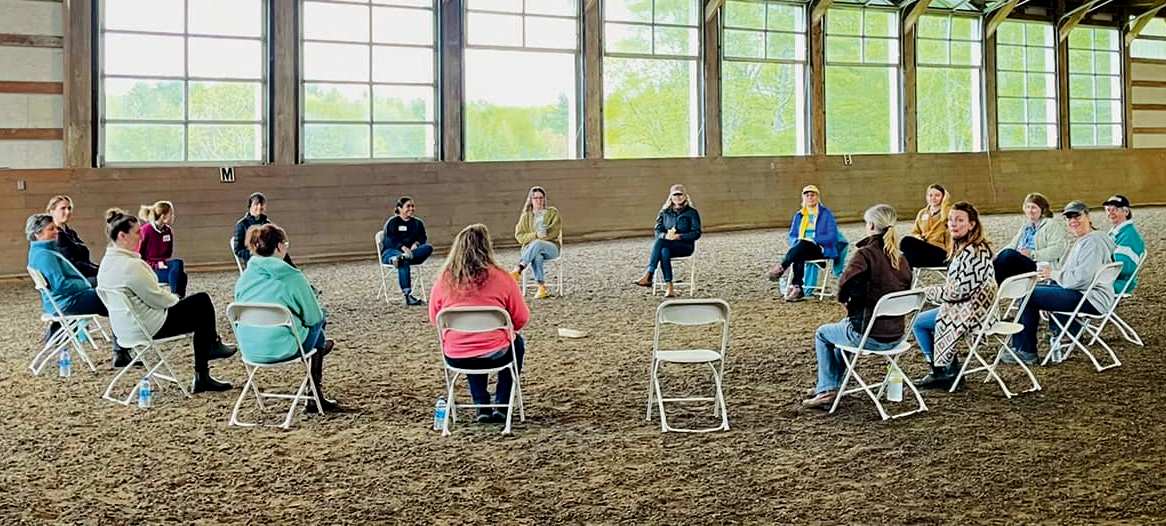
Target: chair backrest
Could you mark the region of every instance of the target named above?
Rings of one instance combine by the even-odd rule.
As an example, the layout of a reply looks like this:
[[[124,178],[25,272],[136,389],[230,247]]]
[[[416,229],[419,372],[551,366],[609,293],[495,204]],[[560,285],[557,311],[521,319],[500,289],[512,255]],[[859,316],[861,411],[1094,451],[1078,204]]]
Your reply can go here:
[[[1143,253],[1140,259],[1136,264],[1134,270],[1126,281],[1121,291],[1118,291],[1118,298],[1126,297],[1132,295],[1132,294],[1129,290],[1134,283],[1140,271],[1144,266],[1149,254],[1148,250]]]
[[[303,342],[292,314],[286,306],[274,303],[252,303],[243,302],[239,303],[231,303],[226,310],[227,317],[236,336],[236,342],[240,344],[240,349],[246,357],[248,350],[242,347],[242,340],[238,336],[238,329],[240,325],[258,328],[265,328],[288,327],[297,342],[301,342],[299,351],[303,354],[302,342]]]
[[[729,324],[731,308],[725,300],[715,299],[688,299],[668,300],[661,303],[657,309],[654,335],[653,352],[659,351],[659,346],[661,329],[663,325],[698,326],[720,323],[722,327],[721,349],[722,357],[727,347]]]
[[[914,317],[922,308],[924,304],[924,289],[911,289],[911,290],[889,293],[880,298],[872,312],[870,319],[868,320],[858,347],[863,349],[875,324],[880,318],[904,318],[904,326],[908,329]]]
[[[39,270],[32,267],[25,267],[32,280],[36,289],[48,293],[48,288],[47,281]]]
[[[148,344],[152,338],[152,334],[148,332],[143,324],[131,307],[129,298],[122,290],[98,287],[96,291],[100,299],[106,307],[111,321],[111,331],[116,327],[115,318],[124,318],[130,320],[131,324],[137,328],[140,334],[137,339],[134,335],[114,333],[122,346],[129,347]]]
[[[985,323],[981,323],[981,328],[988,329],[986,321],[989,317],[997,316],[1002,320],[1014,306],[1018,307],[1013,321],[1018,322],[1032,293],[1039,281],[1039,275],[1035,272],[1029,272],[1006,278],[999,286],[993,308],[995,312],[990,311],[985,314]]]
[[[244,270],[243,265],[241,260],[235,252],[235,245],[236,239],[233,235],[229,241],[229,248],[232,254],[237,266],[238,270],[241,274]]]
[[[1098,269],[1087,291],[1097,287],[1106,286],[1112,289],[1113,285],[1120,273],[1122,266],[1122,262],[1111,262],[1103,265]]]
[[[383,248],[384,234],[383,230],[379,230],[381,231],[377,231],[374,237],[377,251],[377,257],[379,261],[379,259],[383,253]]]
[[[514,331],[512,321],[508,312],[500,307],[484,306],[468,306],[466,307],[449,307],[441,310],[436,317],[436,328],[440,351],[444,354],[444,335],[447,331],[467,333],[478,333],[504,329],[512,342]]]

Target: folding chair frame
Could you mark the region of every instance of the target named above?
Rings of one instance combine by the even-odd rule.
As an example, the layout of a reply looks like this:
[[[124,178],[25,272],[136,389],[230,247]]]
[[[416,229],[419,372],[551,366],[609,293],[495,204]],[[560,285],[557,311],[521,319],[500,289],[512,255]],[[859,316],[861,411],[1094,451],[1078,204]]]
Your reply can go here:
[[[60,324],[61,329],[51,336],[42,348],[34,357],[29,366],[31,373],[38,376],[47,365],[55,359],[66,346],[71,347],[92,372],[96,372],[96,368],[84,349],[84,345],[80,339],[82,333],[96,352],[98,348],[86,325],[92,323],[101,336],[108,341],[110,338],[101,325],[97,315],[65,315],[52,296],[47,285],[47,281],[39,271],[31,267],[26,267],[36,289],[48,299],[53,311],[52,313],[42,313],[41,320],[50,324],[54,322]]]
[[[384,235],[383,231],[378,231],[374,237],[377,250],[376,255],[381,281],[380,288],[377,295],[377,300],[383,295],[387,305],[391,303],[389,289],[389,275],[396,277],[398,269],[389,264],[383,263],[381,259],[383,252],[383,239]],[[423,300],[426,299],[425,281],[423,268],[425,264],[413,265],[409,266],[412,277],[412,270],[417,269],[415,280],[423,283],[421,287],[415,287],[412,292],[413,296]]]
[[[806,296],[812,296],[824,301],[833,299],[836,293],[832,285],[833,271],[833,259],[817,259],[815,260],[807,260],[804,264],[805,271],[803,275],[807,275],[811,266],[817,267],[818,273],[818,281],[813,285],[803,284],[803,291]],[[792,272],[787,271],[780,277],[779,290],[783,295],[788,289],[792,280]]]
[[[230,249],[238,270],[241,275],[245,269],[241,260],[235,252],[235,237],[232,236],[230,239]]]
[[[912,347],[906,337],[892,349],[880,351],[865,348],[875,322],[881,317],[903,317],[906,328],[912,327],[914,318],[922,308],[924,303],[924,293],[920,288],[884,295],[876,304],[872,317],[868,322],[858,346],[840,345],[836,346],[846,364],[847,370],[830,410],[831,414],[835,412],[846,395],[864,391],[874,403],[882,420],[898,418],[928,410],[920,393],[897,363],[898,358]],[[883,395],[893,373],[897,373],[904,383],[914,395],[918,405],[916,409],[891,415],[885,409],[879,400]],[[867,383],[858,373],[856,369],[859,359],[865,355],[880,355],[887,361],[889,370],[884,378],[879,384],[877,393],[872,391],[874,385]],[[849,390],[845,389],[852,377],[860,386]],[[898,309],[883,313],[893,301]],[[906,303],[905,307],[897,306],[900,301]]]
[[[728,303],[719,299],[666,300],[657,307],[650,372],[646,420],[651,421],[653,402],[657,404],[660,415],[661,433],[669,431],[699,433],[729,430],[726,407],[723,392],[724,364],[728,341],[731,310]],[[714,359],[708,361],[668,360],[665,353],[686,351],[660,350],[660,334],[662,325],[666,324],[684,326],[701,326],[722,323],[721,346]],[[659,383],[659,371],[663,363],[692,364],[703,364],[709,367],[715,383],[715,397],[691,397],[669,398],[664,397]],[[721,424],[716,427],[701,429],[687,429],[671,427],[666,421],[665,402],[713,402],[714,411],[712,415],[721,417]],[[715,319],[693,320],[665,319],[669,310],[686,307],[709,307],[718,309],[720,317]]]
[[[562,242],[562,231],[560,230],[557,240],[559,249],[559,255],[555,258],[546,260],[546,263],[554,262],[556,267],[558,296],[560,297],[564,296],[563,274],[564,256],[565,247]],[[525,295],[527,290],[537,290],[537,282],[533,282],[533,271],[528,264],[521,274],[521,289]],[[528,274],[531,274],[531,284],[527,284]]]
[[[447,409],[442,425],[442,436],[450,436],[450,424],[457,421],[457,408],[475,409],[482,408],[507,408],[506,421],[501,434],[506,435],[511,433],[513,413],[516,408],[519,412],[520,422],[525,422],[524,406],[521,389],[521,382],[514,342],[515,332],[508,312],[498,307],[453,307],[442,309],[436,316],[437,332],[441,362],[447,389]],[[450,366],[445,360],[443,332],[448,331],[474,333],[487,332],[501,329],[506,330],[510,340],[509,348],[511,360],[507,363],[496,367],[484,369],[469,369]],[[467,404],[455,402],[455,391],[456,381],[459,375],[483,374],[487,375],[509,369],[513,380],[507,404]],[[492,316],[496,320],[503,320],[503,323],[488,323],[481,320],[469,319],[466,326],[454,327],[449,326],[448,317],[472,316],[476,314]]]
[[[1138,264],[1123,288],[1116,296],[1115,301],[1109,312],[1107,317],[1103,320],[1101,325],[1089,344],[1091,346],[1099,340],[1099,335],[1107,323],[1111,321],[1125,340],[1138,346],[1144,346],[1144,343],[1136,331],[1118,315],[1116,311],[1119,304],[1126,298],[1132,297],[1132,293],[1129,290],[1139,272],[1143,268],[1148,253],[1143,255],[1141,260]]]
[[[191,394],[170,367],[158,346],[183,340],[193,336],[193,332],[159,339],[146,336],[148,341],[132,344],[132,357],[126,366],[122,367],[108,385],[102,398],[128,407],[139,390],[136,384],[124,399],[116,398],[111,394],[121,378],[134,368],[134,364],[140,362],[146,369],[145,376],[175,383],[186,398],[190,398]],[[134,312],[128,308],[128,299],[122,291],[98,287],[96,292],[106,305],[112,317],[115,312],[128,316],[143,335],[150,335]],[[156,361],[147,355],[152,351]]]
[[[920,288],[920,284],[923,280],[924,276],[928,274],[938,274],[945,278],[948,271],[948,267],[919,267],[913,269],[912,288]]]
[[[1009,338],[1023,330],[1020,318],[1039,280],[1036,271],[1009,277],[1000,284],[991,310],[982,318],[965,360],[949,391],[954,393],[962,379],[976,372],[987,371],[984,383],[995,379],[1008,399],[1018,394],[1011,391],[995,370],[1006,352],[1015,362],[1027,374],[1033,386],[1022,392],[1034,392],[1042,389],[1031,369],[1017,356],[1011,346]],[[989,365],[979,353],[980,345],[988,342],[989,338],[995,338],[999,345],[994,361]],[[1020,305],[1012,322],[999,322],[993,320],[999,311],[1003,318],[1015,304]],[[1021,294],[1009,294],[1013,288],[1023,287]],[[973,359],[980,363],[979,367],[969,368]]]
[[[298,356],[283,361],[270,363],[252,361],[247,359],[245,349],[241,354],[243,363],[248,374],[248,379],[234,405],[229,424],[244,427],[252,427],[258,424],[239,421],[238,414],[244,400],[249,393],[253,393],[260,411],[268,411],[263,401],[264,397],[292,401],[282,424],[275,426],[284,429],[288,429],[295,411],[301,402],[315,401],[318,414],[323,414],[323,406],[318,387],[311,375],[310,358],[316,354],[316,349],[306,350],[291,313],[286,306],[272,303],[233,303],[227,306],[227,316],[238,343],[242,341],[237,334],[239,323],[254,327],[288,327],[297,343]],[[300,362],[304,367],[305,374],[295,394],[265,392],[260,389],[255,377],[259,369],[295,364]],[[251,322],[241,319],[247,315],[249,311],[265,311],[269,315],[275,314],[271,319]],[[310,390],[310,395],[304,393]]]
[[[697,262],[696,258],[697,254],[697,250],[694,244],[693,253],[688,256],[680,257],[672,257],[670,260],[673,265],[679,261],[685,261],[689,271],[688,281],[674,281],[673,286],[679,295],[684,290],[682,289],[687,288],[690,296],[694,296],[697,288]],[[662,270],[658,267],[653,275],[652,288],[653,297],[656,295],[658,290],[663,293],[665,289],[662,276]]]
[[[1112,287],[1113,280],[1121,270],[1121,262],[1113,262],[1101,266],[1097,271],[1091,283],[1072,312],[1049,312],[1049,319],[1057,326],[1058,332],[1052,344],[1053,349],[1062,348],[1062,342],[1067,336],[1071,345],[1065,345],[1056,363],[1062,362],[1069,357],[1074,349],[1080,349],[1090,360],[1098,372],[1121,366],[1121,361],[1111,347],[1099,336],[1106,320],[1112,315],[1116,302],[1105,314],[1091,314],[1081,311],[1088,300],[1088,292],[1099,286]],[[1109,355],[1111,362],[1102,366],[1088,348],[1098,342]],[[1089,344],[1083,343],[1077,334],[1071,334],[1069,329],[1075,321],[1080,324],[1081,332],[1092,337]],[[1053,361],[1054,354],[1050,349],[1041,364],[1046,365]],[[1063,323],[1057,316],[1069,316]],[[1099,323],[1094,327],[1094,321]]]

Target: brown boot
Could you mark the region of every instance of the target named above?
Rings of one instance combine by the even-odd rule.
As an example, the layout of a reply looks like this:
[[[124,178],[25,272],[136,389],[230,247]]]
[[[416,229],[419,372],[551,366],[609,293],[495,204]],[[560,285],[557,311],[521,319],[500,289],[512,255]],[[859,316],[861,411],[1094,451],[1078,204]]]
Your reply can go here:
[[[651,273],[645,272],[643,276],[637,281],[633,281],[633,284],[643,287],[651,287],[653,283]]]
[[[672,283],[666,283],[664,289],[664,297],[671,298],[678,297],[678,295],[675,291]]]

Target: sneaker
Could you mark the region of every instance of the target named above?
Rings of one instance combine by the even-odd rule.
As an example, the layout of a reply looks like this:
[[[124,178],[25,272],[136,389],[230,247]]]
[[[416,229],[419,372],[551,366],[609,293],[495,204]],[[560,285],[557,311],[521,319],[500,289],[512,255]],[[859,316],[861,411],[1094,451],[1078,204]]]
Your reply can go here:
[[[509,273],[512,278],[517,282],[521,282],[522,270],[523,269],[519,269],[515,269]]]
[[[802,401],[801,405],[805,408],[811,408],[828,409],[835,401],[837,397],[837,391],[825,391]]]
[[[395,268],[399,268],[400,266],[400,256],[394,256],[389,259],[388,263],[391,267]]]
[[[548,298],[548,292],[546,286],[542,284],[539,284],[536,293],[535,298],[541,299]]]
[[[496,423],[501,424],[506,422],[507,417],[505,408],[502,408],[494,410],[491,416],[490,423]]]
[[[1013,353],[1026,365],[1032,365],[1036,363],[1038,358],[1036,354],[1017,350]],[[1000,362],[1005,364],[1014,365],[1018,363],[1012,356],[1010,353],[1004,352],[1001,357]]]
[[[801,301],[805,296],[804,291],[802,286],[798,285],[791,285],[788,289],[788,291],[785,297],[785,301],[790,302],[794,302]]]
[[[780,280],[782,276],[785,271],[785,269],[779,264],[772,270],[767,273],[768,280],[772,282],[776,282]]]
[[[407,306],[414,306],[425,305],[425,301],[417,298],[410,294],[405,294],[405,302]]]
[[[494,412],[489,408],[478,408],[477,410],[476,423],[481,424],[493,423],[493,418]]]

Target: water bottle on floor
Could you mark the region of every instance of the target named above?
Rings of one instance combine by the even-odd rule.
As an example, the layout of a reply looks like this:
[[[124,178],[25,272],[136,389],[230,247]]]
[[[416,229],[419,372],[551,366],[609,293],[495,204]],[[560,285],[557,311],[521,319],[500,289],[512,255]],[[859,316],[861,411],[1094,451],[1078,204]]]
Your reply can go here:
[[[59,377],[69,377],[71,374],[71,366],[72,362],[68,346],[60,348],[58,359]]]
[[[888,401],[897,402],[901,402],[903,394],[903,377],[898,370],[888,365],[886,396]]]
[[[444,430],[444,422],[448,408],[446,400],[444,396],[438,398],[435,406],[434,415],[434,420],[433,429],[439,431]]]
[[[138,407],[142,409],[150,408],[153,396],[152,389],[148,376],[143,376],[138,387]]]

